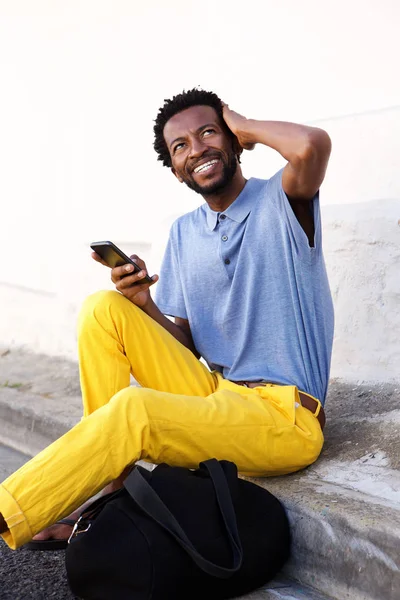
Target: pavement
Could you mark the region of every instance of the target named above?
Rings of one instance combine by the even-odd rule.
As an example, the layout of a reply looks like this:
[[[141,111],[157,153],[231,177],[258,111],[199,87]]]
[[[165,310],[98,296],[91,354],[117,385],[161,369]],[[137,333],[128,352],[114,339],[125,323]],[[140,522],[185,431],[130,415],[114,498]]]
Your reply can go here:
[[[247,596],[246,600],[282,599],[286,600],[398,600],[400,595],[400,386],[394,383],[372,384],[366,382],[348,383],[334,379],[330,384],[326,407],[325,447],[318,462],[302,472],[283,477],[253,480],[267,488],[284,502],[291,522],[293,537],[293,555],[280,577],[266,589]],[[35,354],[14,348],[0,348],[0,442],[31,457],[75,424],[81,418],[81,403],[77,364],[63,359]],[[1,564],[8,563],[7,576],[0,575],[0,599],[35,598],[72,598],[66,586],[62,553],[30,553],[24,549],[12,552],[0,544]],[[58,596],[41,595],[42,578],[35,575],[43,571],[52,574],[46,585],[56,587]],[[19,580],[27,580],[37,595],[19,595],[13,574],[17,571]],[[33,561],[43,560],[43,570],[34,568],[32,555],[38,556]],[[8,588],[12,590],[9,596],[3,590]]]

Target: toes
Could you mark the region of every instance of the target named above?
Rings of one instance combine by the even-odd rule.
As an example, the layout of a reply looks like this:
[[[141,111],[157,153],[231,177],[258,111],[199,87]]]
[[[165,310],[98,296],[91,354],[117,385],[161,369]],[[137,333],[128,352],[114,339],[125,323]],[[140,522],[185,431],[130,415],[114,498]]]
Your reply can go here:
[[[62,540],[68,538],[70,535],[72,530],[72,526],[66,525],[54,525],[44,530],[33,537],[33,541],[41,541],[54,539],[58,539]]]

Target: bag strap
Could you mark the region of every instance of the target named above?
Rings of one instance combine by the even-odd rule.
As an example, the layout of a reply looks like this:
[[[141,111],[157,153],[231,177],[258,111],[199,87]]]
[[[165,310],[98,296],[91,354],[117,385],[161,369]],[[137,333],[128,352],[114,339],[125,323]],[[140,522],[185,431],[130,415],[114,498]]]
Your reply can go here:
[[[233,566],[229,568],[218,565],[208,560],[197,551],[183,529],[174,516],[142,474],[136,467],[125,480],[124,485],[130,495],[143,511],[161,526],[164,530],[168,531],[193,560],[202,570],[210,575],[222,578],[228,578],[238,571],[242,565],[243,553],[237,526],[235,513],[226,478],[220,463],[215,459],[211,459],[202,463],[206,468],[210,476],[216,495],[217,502],[225,525],[233,555]]]

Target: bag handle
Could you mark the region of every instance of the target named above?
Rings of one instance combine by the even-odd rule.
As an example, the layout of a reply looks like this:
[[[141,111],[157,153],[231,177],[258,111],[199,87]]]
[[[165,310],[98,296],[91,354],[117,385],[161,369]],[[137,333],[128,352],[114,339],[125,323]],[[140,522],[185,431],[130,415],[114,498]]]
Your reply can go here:
[[[124,486],[133,499],[143,511],[161,526],[164,530],[168,531],[193,560],[202,570],[210,575],[222,578],[229,578],[241,568],[243,557],[243,553],[237,526],[235,513],[227,481],[223,470],[219,462],[215,459],[211,459],[199,464],[205,466],[211,479],[216,495],[217,502],[225,525],[233,555],[233,566],[229,568],[218,565],[208,560],[197,551],[183,529],[174,516],[142,474],[138,468],[134,469],[124,482]]]

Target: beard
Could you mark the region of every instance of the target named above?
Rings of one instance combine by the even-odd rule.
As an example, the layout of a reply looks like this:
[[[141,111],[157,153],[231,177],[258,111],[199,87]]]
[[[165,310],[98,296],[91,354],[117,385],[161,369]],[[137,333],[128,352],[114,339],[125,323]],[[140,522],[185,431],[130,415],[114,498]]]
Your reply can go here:
[[[219,193],[232,182],[237,169],[237,159],[235,154],[231,153],[227,161],[223,156],[219,156],[223,165],[223,170],[220,178],[207,184],[201,185],[196,182],[191,174],[189,175],[181,175],[184,182],[190,189],[201,195],[211,195]]]

